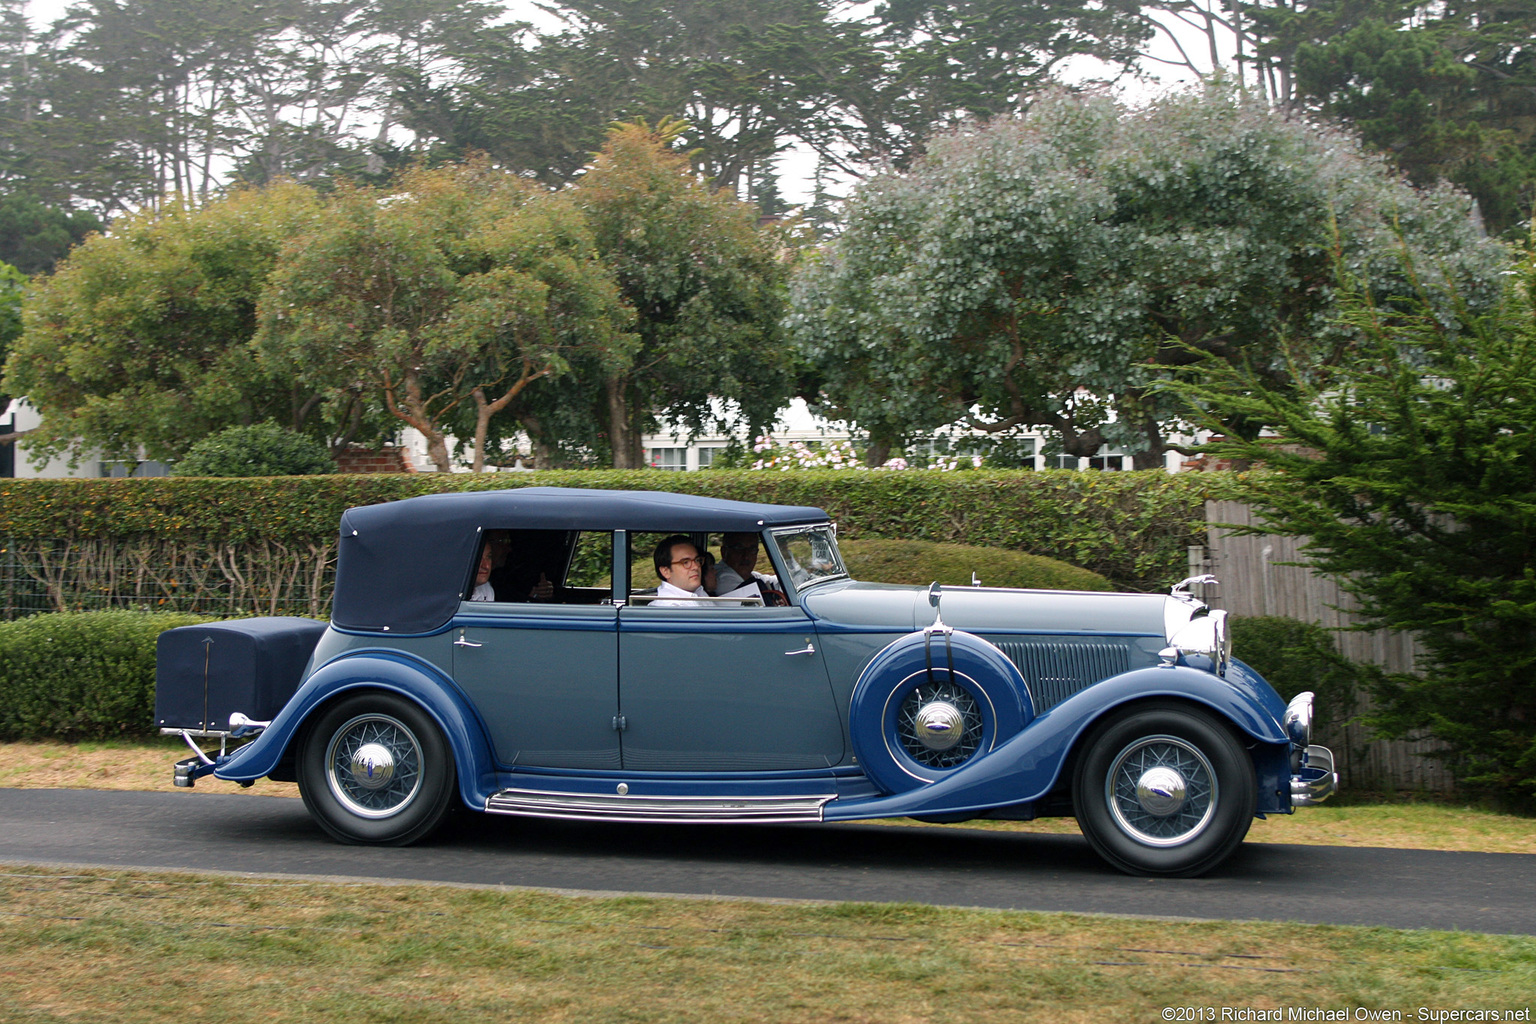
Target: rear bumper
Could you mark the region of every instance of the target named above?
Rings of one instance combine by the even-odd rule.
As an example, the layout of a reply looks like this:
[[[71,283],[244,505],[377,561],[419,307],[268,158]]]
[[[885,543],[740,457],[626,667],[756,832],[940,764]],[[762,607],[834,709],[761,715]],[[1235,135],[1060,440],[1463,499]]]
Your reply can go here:
[[[1334,756],[1329,748],[1314,744],[1306,747],[1300,768],[1291,776],[1291,796],[1293,806],[1307,806],[1321,803],[1336,793],[1339,784],[1338,775],[1334,767]]]

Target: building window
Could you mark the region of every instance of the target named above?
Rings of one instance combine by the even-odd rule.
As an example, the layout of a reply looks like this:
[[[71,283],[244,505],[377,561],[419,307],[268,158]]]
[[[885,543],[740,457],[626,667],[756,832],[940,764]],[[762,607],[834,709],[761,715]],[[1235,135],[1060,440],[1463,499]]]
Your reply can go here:
[[[648,454],[649,464],[654,468],[675,471],[683,471],[687,469],[686,461],[687,449],[682,447],[650,448]]]
[[[724,450],[724,446],[701,446],[697,449],[698,453],[698,468],[701,470],[710,468],[717,454]]]
[[[1110,471],[1121,471],[1124,467],[1122,454],[1111,450],[1107,446],[1100,449],[1099,453],[1089,459],[1087,468],[1091,470]]]

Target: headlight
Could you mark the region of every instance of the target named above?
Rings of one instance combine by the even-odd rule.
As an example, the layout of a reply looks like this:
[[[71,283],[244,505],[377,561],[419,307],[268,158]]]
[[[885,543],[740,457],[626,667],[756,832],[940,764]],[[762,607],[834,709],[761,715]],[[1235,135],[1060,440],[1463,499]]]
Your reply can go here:
[[[1224,675],[1231,661],[1231,639],[1227,612],[1223,610],[1206,610],[1202,608],[1168,636],[1168,643],[1183,655],[1198,654],[1210,658],[1213,670],[1220,675]]]
[[[1287,734],[1293,745],[1304,748],[1309,746],[1313,719],[1314,693],[1310,691],[1304,691],[1294,697],[1288,704],[1282,723]]]

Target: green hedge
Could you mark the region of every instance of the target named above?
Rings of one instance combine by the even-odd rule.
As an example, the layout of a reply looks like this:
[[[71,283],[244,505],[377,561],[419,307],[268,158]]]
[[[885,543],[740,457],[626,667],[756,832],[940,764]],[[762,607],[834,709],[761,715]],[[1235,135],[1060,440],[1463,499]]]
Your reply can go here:
[[[236,545],[255,541],[302,546],[333,542],[341,511],[349,507],[444,491],[539,486],[667,490],[743,500],[823,507],[839,522],[843,536],[923,540],[1007,549],[1058,559],[1104,575],[1118,588],[1158,591],[1185,575],[1188,546],[1205,544],[1204,501],[1240,495],[1243,478],[1225,474],[1110,473],[1057,471],[865,472],[835,471],[783,472],[715,471],[688,474],[642,470],[638,471],[548,471],[526,474],[409,474],[226,479],[15,480],[0,484],[0,539],[46,544],[95,538],[181,540],[191,543]]]
[[[1286,700],[1307,689],[1316,693],[1315,707],[1318,725],[1335,730],[1355,718],[1363,708],[1364,696],[1382,671],[1377,667],[1354,662],[1340,653],[1332,633],[1322,625],[1279,616],[1232,617],[1233,654],[1259,671]]]
[[[153,733],[156,640],[163,630],[210,620],[208,616],[125,611],[40,615],[0,624],[0,740],[48,738],[96,739]]]
[[[1100,575],[1054,559],[998,549],[920,541],[873,539],[844,539],[840,545],[843,560],[852,578],[874,582],[917,585],[938,582],[947,586],[969,586],[974,572],[983,586],[1055,590],[1111,591],[1111,583]]]

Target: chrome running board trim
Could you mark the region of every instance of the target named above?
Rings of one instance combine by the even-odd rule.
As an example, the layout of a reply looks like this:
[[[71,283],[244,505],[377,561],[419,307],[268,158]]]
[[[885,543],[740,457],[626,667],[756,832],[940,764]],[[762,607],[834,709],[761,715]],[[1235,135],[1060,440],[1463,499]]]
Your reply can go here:
[[[757,796],[738,797],[636,796],[624,795],[565,793],[509,788],[488,797],[485,810],[489,813],[567,819],[658,823],[821,822],[823,805],[834,799],[836,795],[775,797]]]

